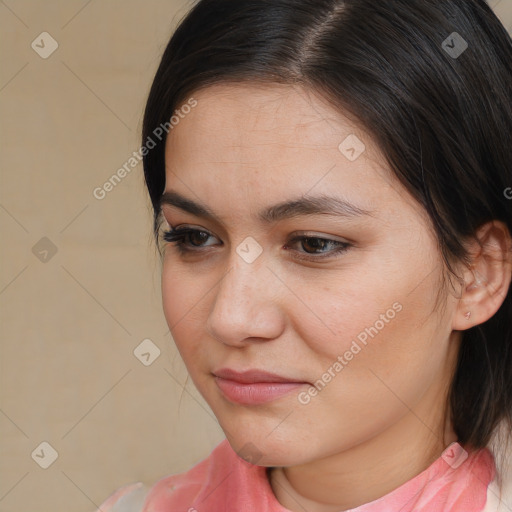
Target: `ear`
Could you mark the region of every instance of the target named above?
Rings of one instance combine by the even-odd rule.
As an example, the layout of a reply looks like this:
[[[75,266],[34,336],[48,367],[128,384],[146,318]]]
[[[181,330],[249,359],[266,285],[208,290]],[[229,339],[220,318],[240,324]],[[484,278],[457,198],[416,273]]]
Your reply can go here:
[[[463,274],[464,284],[453,317],[452,330],[464,330],[483,323],[493,316],[499,309],[506,297],[511,283],[512,275],[512,240],[510,232],[505,224],[500,221],[490,221],[480,227],[476,233],[477,240],[471,240],[469,248],[472,260],[470,268],[465,267]]]

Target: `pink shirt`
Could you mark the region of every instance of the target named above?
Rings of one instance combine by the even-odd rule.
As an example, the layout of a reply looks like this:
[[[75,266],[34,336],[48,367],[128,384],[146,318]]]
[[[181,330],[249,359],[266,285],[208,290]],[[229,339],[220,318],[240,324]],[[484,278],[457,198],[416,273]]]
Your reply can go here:
[[[258,512],[290,512],[276,500],[266,474],[266,467],[250,464],[239,457],[225,439],[204,459],[186,472],[164,477],[148,490],[140,483],[121,488],[102,504],[101,512],[225,512],[229,511]],[[488,448],[468,453],[457,443],[452,443],[437,460],[421,473],[381,498],[353,509],[348,512],[438,512],[481,512],[487,509],[486,505],[489,484],[493,481],[496,471],[493,455]]]

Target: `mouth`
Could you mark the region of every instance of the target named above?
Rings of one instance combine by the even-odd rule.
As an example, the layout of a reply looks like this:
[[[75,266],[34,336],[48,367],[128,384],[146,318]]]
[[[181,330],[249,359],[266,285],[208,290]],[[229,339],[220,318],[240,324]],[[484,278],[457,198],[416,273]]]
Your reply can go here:
[[[310,384],[306,382],[259,370],[251,370],[240,372],[230,369],[221,369],[213,373],[217,386],[226,398],[233,403],[245,405],[254,405],[266,403],[282,397],[301,387]]]

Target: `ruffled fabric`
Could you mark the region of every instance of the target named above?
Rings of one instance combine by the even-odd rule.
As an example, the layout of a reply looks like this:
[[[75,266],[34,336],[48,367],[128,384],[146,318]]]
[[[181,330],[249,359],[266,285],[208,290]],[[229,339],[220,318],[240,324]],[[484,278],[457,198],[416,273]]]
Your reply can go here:
[[[100,512],[140,512],[143,510],[144,502],[150,490],[140,482],[137,483],[125,486],[119,489],[115,492],[102,504],[98,510]]]
[[[184,473],[164,477],[149,489],[137,484],[120,489],[100,507],[101,512],[222,512],[228,511],[261,512],[290,512],[277,501],[268,480],[265,467],[254,465],[239,458],[225,439],[212,452],[209,456]],[[381,498],[345,512],[435,512],[484,512],[489,485],[497,475],[493,455],[487,448],[468,453],[457,443],[452,443],[434,463],[421,473]]]

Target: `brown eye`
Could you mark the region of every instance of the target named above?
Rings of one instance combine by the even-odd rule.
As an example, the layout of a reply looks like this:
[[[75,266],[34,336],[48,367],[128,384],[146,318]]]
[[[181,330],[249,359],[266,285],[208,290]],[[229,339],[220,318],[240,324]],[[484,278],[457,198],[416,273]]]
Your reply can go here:
[[[350,243],[317,237],[307,236],[300,236],[291,240],[286,248],[288,249],[289,246],[298,245],[299,249],[293,249],[296,258],[312,261],[317,261],[321,259],[339,256],[340,255],[348,250],[351,245]]]
[[[189,236],[193,246],[202,246],[202,244],[206,242],[210,236],[209,234],[203,231],[199,231],[195,230],[194,231],[190,231],[187,236]]]
[[[324,249],[331,243],[335,244],[335,242],[330,240],[318,238],[308,237],[304,237],[301,243],[302,247],[307,250],[304,252],[316,254],[316,251]]]
[[[196,248],[205,247],[205,243],[210,238],[215,238],[205,231],[189,228],[175,228],[163,233],[162,237],[166,242],[173,243],[183,252],[189,250],[194,251],[189,247]]]

